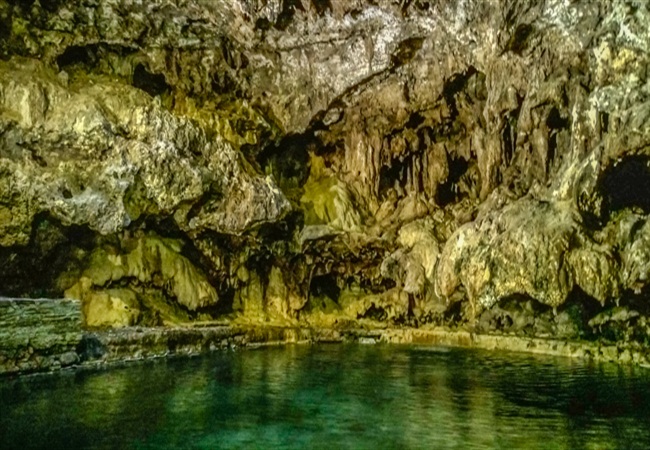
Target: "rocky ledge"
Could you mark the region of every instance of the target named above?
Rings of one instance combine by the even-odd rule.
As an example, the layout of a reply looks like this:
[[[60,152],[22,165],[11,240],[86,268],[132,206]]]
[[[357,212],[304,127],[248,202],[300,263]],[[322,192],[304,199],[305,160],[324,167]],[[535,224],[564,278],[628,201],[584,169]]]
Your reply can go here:
[[[646,3],[632,0],[583,1],[271,0],[199,1],[0,0],[0,294],[12,297],[79,299],[86,330],[188,326],[206,322],[313,329],[406,328],[444,328],[456,332],[557,340],[644,349],[650,342],[650,9]]]
[[[77,352],[78,346],[82,340],[82,316],[79,300],[17,299],[0,298],[0,374],[51,370],[76,364],[81,361]]]
[[[158,358],[193,356],[216,351],[235,351],[266,346],[299,344],[306,345],[327,343],[364,345],[403,344],[426,346],[438,352],[453,347],[483,349],[495,351],[521,352],[584,359],[598,363],[609,362],[650,367],[650,351],[647,346],[636,343],[610,343],[579,340],[569,341],[561,339],[524,337],[512,335],[479,334],[461,330],[451,330],[439,327],[363,328],[336,329],[259,325],[234,325],[228,324],[177,328],[161,327],[152,328],[136,327],[125,327],[117,329],[76,333],[73,347],[67,347],[62,355],[52,352],[52,346],[45,348],[50,357],[32,356],[34,352],[24,351],[27,346],[24,342],[7,342],[0,349],[0,376],[59,370],[63,368],[83,369]],[[56,331],[48,329],[47,338],[51,341],[56,338]],[[37,348],[43,354],[44,346]]]

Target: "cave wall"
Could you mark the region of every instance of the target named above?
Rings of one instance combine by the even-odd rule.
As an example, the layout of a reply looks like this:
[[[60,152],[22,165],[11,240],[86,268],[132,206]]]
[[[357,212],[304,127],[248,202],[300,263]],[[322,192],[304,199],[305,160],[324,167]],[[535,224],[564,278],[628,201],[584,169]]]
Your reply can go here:
[[[647,280],[650,269],[649,233],[650,87],[648,80],[650,7],[639,1],[397,1],[235,0],[227,2],[27,1],[2,1],[0,7],[0,276],[5,296],[68,296],[82,300],[87,326],[155,325],[219,320],[341,326],[364,324],[469,326],[483,330],[573,337],[610,336],[647,341]]]

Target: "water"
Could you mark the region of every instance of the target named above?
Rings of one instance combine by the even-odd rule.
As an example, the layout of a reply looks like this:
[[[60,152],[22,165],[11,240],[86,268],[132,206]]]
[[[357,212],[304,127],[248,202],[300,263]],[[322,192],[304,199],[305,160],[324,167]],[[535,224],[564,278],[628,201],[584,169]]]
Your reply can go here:
[[[98,371],[81,371],[0,381],[0,449],[55,448],[139,449],[156,448],[254,449],[293,448],[324,449],[583,449],[650,449],[650,370],[601,365],[569,360],[463,350],[444,350],[427,347],[397,346],[325,345],[321,346],[295,346],[218,353],[198,358],[147,362]]]

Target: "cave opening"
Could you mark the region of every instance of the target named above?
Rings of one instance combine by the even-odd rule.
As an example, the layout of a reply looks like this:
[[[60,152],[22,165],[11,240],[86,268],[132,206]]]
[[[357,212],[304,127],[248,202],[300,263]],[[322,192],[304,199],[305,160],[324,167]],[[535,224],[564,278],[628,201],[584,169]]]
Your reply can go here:
[[[367,319],[381,322],[387,320],[387,315],[386,311],[382,308],[377,306],[373,303],[364,313],[357,315],[357,319]]]
[[[408,176],[407,172],[412,165],[415,155],[410,155],[403,159],[397,158],[392,160],[390,165],[381,166],[379,178],[379,198],[381,202],[387,199],[390,191],[394,190],[398,198],[403,198],[407,193]]]
[[[606,168],[599,182],[599,192],[603,199],[604,213],[608,215],[616,211],[629,208],[640,208],[644,214],[650,214],[650,157],[644,156],[628,156]]]
[[[60,286],[57,281],[62,274],[76,272],[79,268],[79,256],[90,252],[94,246],[97,235],[88,226],[76,225],[64,226],[61,222],[46,212],[41,212],[34,217],[30,239],[26,246],[14,247],[0,247],[0,296],[35,298],[43,297],[60,298],[67,286]]]
[[[282,191],[286,193],[291,190],[302,187],[308,179],[310,171],[310,159],[309,150],[314,151],[319,147],[318,141],[311,132],[301,134],[296,134],[290,135],[284,138],[278,143],[272,143],[262,150],[257,156],[256,161],[265,173],[273,176]]]
[[[336,276],[332,274],[323,274],[325,275],[314,276],[311,280],[309,288],[309,298],[319,298],[326,297],[334,302],[338,302],[341,292],[337,282]]]
[[[60,71],[75,66],[79,66],[86,69],[95,70],[112,73],[114,72],[112,64],[105,64],[112,55],[123,59],[137,50],[135,48],[123,45],[115,44],[101,44],[75,45],[66,47],[64,51],[56,57],[56,63]]]
[[[84,66],[92,67],[96,65],[98,59],[97,56],[97,49],[98,47],[95,43],[90,45],[82,46],[68,46],[63,53],[55,59],[60,70],[62,70],[67,67],[76,64],[80,64]]]
[[[458,187],[458,184],[461,178],[465,175],[469,168],[469,162],[463,158],[455,158],[447,155],[448,160],[449,174],[446,181],[439,186],[436,195],[436,202],[439,206],[444,207],[453,203],[456,203],[461,200],[464,195]]]
[[[283,0],[280,14],[279,14],[275,23],[275,28],[281,31],[286,30],[290,24],[297,10],[304,11],[304,8],[300,0]]]
[[[171,92],[171,86],[167,83],[164,75],[152,73],[145,68],[143,64],[138,64],[135,68],[133,73],[132,82],[133,86],[146,92],[153,97],[165,94]]]
[[[315,9],[318,15],[320,16],[324,15],[327,11],[332,9],[331,0],[312,0],[311,3]]]

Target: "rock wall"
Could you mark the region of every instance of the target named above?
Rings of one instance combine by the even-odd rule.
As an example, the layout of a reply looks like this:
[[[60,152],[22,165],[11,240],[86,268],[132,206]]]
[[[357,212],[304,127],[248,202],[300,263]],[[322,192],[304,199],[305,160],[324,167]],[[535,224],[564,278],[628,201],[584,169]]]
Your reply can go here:
[[[326,326],[441,326],[493,333],[648,343],[650,249],[650,86],[649,81],[650,9],[644,2],[620,0],[596,2],[539,1],[315,0],[152,1],[0,1],[0,276],[5,294],[17,296],[68,296],[82,300],[86,326],[163,325],[210,321]]]
[[[77,345],[82,341],[82,315],[79,301],[73,300],[29,299],[16,299],[0,298],[0,374],[8,374],[19,372],[39,371],[69,366],[78,362]]]

